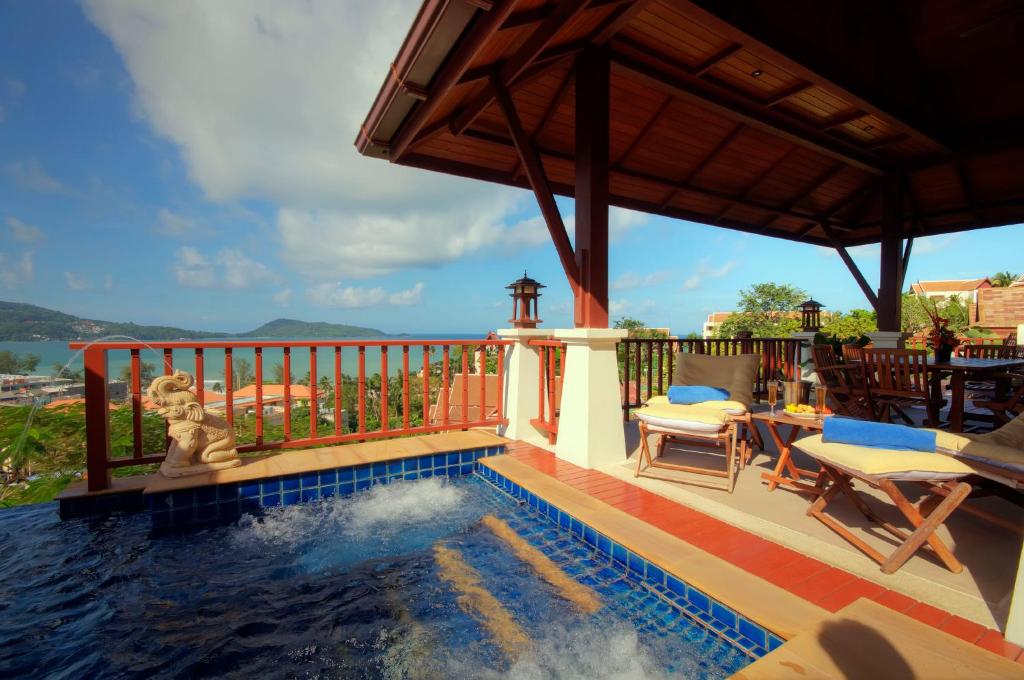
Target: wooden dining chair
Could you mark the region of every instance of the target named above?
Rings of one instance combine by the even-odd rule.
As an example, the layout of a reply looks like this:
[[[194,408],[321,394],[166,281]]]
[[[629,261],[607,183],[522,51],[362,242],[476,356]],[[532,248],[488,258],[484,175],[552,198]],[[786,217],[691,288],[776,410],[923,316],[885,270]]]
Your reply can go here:
[[[997,359],[1010,358],[1015,348],[1014,346],[1007,346],[1003,344],[980,344],[978,345],[965,345],[961,347],[961,356],[965,358]]]
[[[863,349],[863,359],[861,363],[866,394],[869,407],[873,413],[877,413],[881,422],[891,422],[893,412],[910,423],[914,421],[903,411],[907,407],[921,405],[927,407],[929,403],[929,377],[927,367],[927,352],[923,350],[884,348]],[[937,426],[929,409],[928,424],[933,427]]]
[[[861,376],[860,367],[854,364],[840,363],[831,345],[813,345],[812,350],[812,359],[818,379],[827,389],[827,397],[834,412],[839,415],[868,420],[877,420],[877,416],[870,408]]]
[[[843,363],[859,363],[863,357],[864,348],[856,344],[844,344],[841,349],[842,353]]]

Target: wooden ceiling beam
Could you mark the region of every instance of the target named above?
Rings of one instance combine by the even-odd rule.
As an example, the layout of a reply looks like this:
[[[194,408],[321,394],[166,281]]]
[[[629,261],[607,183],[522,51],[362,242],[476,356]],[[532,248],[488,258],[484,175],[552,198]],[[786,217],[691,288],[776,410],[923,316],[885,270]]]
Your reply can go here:
[[[581,279],[574,252],[540,157],[525,131],[520,120],[511,96],[503,83],[496,74],[491,84],[497,102],[505,118],[513,143],[537,200],[565,273],[574,292],[579,288]]]
[[[544,50],[534,61],[517,79],[515,85],[520,85],[534,74],[544,71],[551,63],[576,54],[586,47],[586,41],[580,40],[566,43]],[[468,69],[459,81],[459,85],[466,84],[477,81],[488,80],[493,73],[502,66],[502,61],[488,64]]]
[[[624,3],[610,14],[589,37],[589,41],[596,46],[604,46],[628,24],[652,0],[629,0],[628,4]]]
[[[563,79],[556,92],[556,94],[549,103],[529,138],[531,145],[535,144],[550,119],[560,106],[567,94],[570,86],[574,78],[575,70],[570,68]],[[514,180],[522,168],[522,163],[518,162],[511,175]]]
[[[673,102],[673,97],[667,94],[664,100],[655,111],[631,142],[625,151],[621,154],[619,158],[612,163],[612,168],[614,169],[626,161],[633,152],[642,142],[650,131],[657,123]]]
[[[745,128],[744,123],[739,123],[723,138],[679,181],[674,189],[669,192],[661,204],[662,207],[668,206],[681,190],[693,190],[692,181],[717,158],[720,153],[726,149],[729,145]]]
[[[850,111],[842,112],[830,117],[818,126],[821,131],[829,131],[860,119],[868,115],[868,113],[860,109]]]
[[[971,180],[963,163],[955,162],[954,168],[963,191],[967,207],[973,213],[979,222],[984,219],[984,214],[977,207],[978,204]]]
[[[782,89],[771,95],[762,102],[765,107],[773,107],[787,100],[796,95],[815,87],[814,83],[805,80],[798,82],[791,86]]]
[[[634,80],[663,91],[729,118],[786,140],[876,175],[885,174],[887,170],[883,162],[844,142],[754,101],[723,90],[689,74],[679,78],[649,64],[620,53],[612,53],[613,68]]]
[[[537,27],[511,56],[502,63],[493,82],[499,83],[505,88],[511,87],[517,79],[549,45],[563,25],[571,21],[587,8],[590,0],[562,0],[548,16],[539,23]],[[472,98],[455,117],[450,128],[453,134],[459,135],[495,100],[494,88],[489,86]]]
[[[716,65],[741,50],[743,46],[738,43],[733,43],[713,54],[691,70],[692,74],[699,77],[703,75]]]
[[[540,22],[549,16],[555,8],[556,4],[546,4],[540,6],[515,12],[502,24],[501,30],[508,30]],[[592,0],[589,7],[591,9],[605,6],[622,4],[626,2],[630,2],[633,0]]]
[[[426,99],[420,102],[408,117],[390,141],[389,154],[391,162],[395,162],[403,155],[422,128],[432,116],[448,91],[457,84],[477,53],[500,28],[502,24],[512,12],[514,2],[509,0],[498,4],[474,23],[467,34],[434,77]]]
[[[734,202],[739,205],[769,212],[780,212],[777,207],[706,188],[691,186],[682,189],[718,200]],[[669,189],[680,188],[670,180],[640,171],[617,167],[609,169],[611,173],[632,179],[648,182]],[[514,147],[513,141],[500,135],[473,129],[469,129],[464,132],[464,136],[505,147]],[[573,163],[574,159],[572,154],[542,147],[535,145],[534,147],[540,156]],[[820,216],[807,212],[799,212],[791,210],[782,213],[796,219],[805,220],[818,220]]]

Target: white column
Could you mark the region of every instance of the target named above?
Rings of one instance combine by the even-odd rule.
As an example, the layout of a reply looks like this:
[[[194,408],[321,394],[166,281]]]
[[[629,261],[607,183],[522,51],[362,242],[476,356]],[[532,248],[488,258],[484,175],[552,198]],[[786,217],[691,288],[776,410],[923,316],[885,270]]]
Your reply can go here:
[[[1024,645],[1024,544],[1022,549],[1018,564],[1014,588],[1012,593],[1010,607],[1004,635],[1006,640],[1018,645]]]
[[[616,350],[616,342],[627,337],[627,331],[615,329],[580,328],[554,331],[555,338],[567,344],[566,366],[561,399],[556,453],[558,457],[586,468],[592,468],[626,461],[625,441]]]
[[[528,344],[530,340],[549,338],[552,331],[540,329],[522,329],[515,328],[498,330],[497,334],[503,339],[515,341],[506,352],[505,380],[503,399],[508,426],[498,427],[498,434],[513,439],[523,441],[548,448],[547,436],[530,423],[530,419],[536,419],[539,414],[538,394],[539,390],[539,352]]]
[[[878,348],[899,348],[904,338],[903,332],[887,331],[874,331],[866,334],[872,341],[873,345]]]
[[[799,353],[800,373],[800,379],[808,381],[817,382],[816,373],[814,369],[812,357],[812,348],[814,339],[816,332],[802,331],[791,335],[792,339],[797,339],[801,341]]]

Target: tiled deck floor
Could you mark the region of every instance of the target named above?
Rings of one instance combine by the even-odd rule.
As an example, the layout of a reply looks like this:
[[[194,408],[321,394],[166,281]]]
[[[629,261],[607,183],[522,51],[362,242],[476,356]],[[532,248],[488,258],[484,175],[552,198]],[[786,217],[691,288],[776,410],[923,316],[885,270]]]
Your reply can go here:
[[[863,596],[979,646],[1024,664],[1024,649],[1004,640],[1001,633],[911,598],[799,553],[630,483],[596,470],[588,470],[555,458],[551,452],[523,442],[511,442],[506,449],[507,454],[519,461],[597,499],[635,516],[685,541],[830,611],[835,612]]]

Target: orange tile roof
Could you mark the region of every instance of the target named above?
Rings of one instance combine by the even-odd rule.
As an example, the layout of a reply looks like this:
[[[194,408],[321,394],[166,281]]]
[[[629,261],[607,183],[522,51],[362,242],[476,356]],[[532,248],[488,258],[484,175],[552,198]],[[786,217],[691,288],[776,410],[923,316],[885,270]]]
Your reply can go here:
[[[961,291],[972,291],[982,287],[985,283],[990,283],[988,277],[978,279],[956,280],[919,281],[911,285],[912,291],[918,294],[932,292]]]
[[[309,399],[311,395],[309,386],[300,384],[292,384],[290,387],[290,396],[294,399]],[[264,397],[273,396],[284,396],[284,384],[263,384],[262,388]],[[249,385],[234,391],[233,397],[256,397],[256,385]]]
[[[45,405],[44,408],[49,409],[58,409],[69,408],[76,405],[85,403],[85,398],[66,398],[54,400]],[[119,406],[109,401],[108,406],[108,410],[116,410]]]

